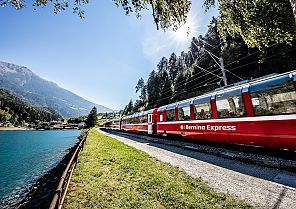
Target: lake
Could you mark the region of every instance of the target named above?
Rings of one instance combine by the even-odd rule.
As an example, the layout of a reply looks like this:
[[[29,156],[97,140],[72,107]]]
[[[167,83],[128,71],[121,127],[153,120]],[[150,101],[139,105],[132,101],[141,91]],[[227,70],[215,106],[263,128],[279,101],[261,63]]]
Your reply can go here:
[[[38,131],[33,130],[19,131],[0,131],[0,208],[9,208],[10,205],[20,200],[29,192],[29,188],[47,171],[56,166],[67,152],[68,148],[72,147],[77,142],[80,131],[76,130]]]

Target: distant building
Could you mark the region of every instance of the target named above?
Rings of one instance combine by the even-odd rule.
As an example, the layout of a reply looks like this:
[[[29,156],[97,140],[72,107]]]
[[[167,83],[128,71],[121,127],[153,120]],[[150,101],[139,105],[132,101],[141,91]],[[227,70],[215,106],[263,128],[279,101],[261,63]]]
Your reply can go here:
[[[81,122],[77,124],[79,129],[80,129],[86,126],[86,123],[85,122]]]

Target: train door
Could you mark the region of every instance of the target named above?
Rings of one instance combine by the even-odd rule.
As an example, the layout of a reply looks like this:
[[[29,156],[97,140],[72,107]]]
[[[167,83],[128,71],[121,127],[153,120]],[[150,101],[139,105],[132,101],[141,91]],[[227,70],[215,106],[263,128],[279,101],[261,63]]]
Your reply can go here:
[[[153,134],[153,128],[152,115],[150,112],[148,115],[148,134]]]

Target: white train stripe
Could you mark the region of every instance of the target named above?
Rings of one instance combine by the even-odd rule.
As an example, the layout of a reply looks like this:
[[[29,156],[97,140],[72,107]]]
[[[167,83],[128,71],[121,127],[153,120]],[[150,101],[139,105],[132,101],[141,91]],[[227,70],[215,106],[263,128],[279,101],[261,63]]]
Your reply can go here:
[[[267,116],[262,116],[248,117],[234,118],[216,119],[212,119],[206,120],[208,119],[202,120],[197,120],[179,121],[161,122],[157,122],[157,124],[174,124],[179,123],[177,124],[190,123],[212,123],[217,122],[215,123],[224,122],[242,122],[269,121],[289,120],[296,120],[296,114],[292,114],[290,115],[285,115]]]

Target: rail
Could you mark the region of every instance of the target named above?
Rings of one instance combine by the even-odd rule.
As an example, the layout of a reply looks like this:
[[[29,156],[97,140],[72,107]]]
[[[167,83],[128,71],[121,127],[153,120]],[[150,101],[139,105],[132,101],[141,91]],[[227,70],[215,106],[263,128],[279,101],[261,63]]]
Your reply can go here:
[[[88,134],[88,130],[86,133],[82,138],[79,144],[76,148],[75,151],[72,156],[63,173],[60,179],[58,186],[56,190],[53,198],[50,205],[49,209],[57,209],[55,208],[61,209],[65,198],[66,196],[73,172],[76,166],[78,157],[86,141],[87,136]]]

